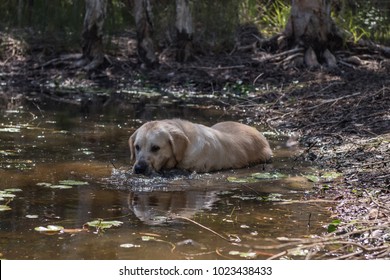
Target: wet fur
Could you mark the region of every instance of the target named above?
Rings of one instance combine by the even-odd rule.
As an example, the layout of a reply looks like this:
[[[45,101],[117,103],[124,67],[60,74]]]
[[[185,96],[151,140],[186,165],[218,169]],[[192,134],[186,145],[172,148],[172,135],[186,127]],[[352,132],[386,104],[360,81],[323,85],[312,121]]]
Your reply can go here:
[[[131,160],[135,162],[133,169],[139,173],[149,174],[154,172],[176,168],[190,171],[203,172],[215,171],[224,169],[241,168],[256,163],[263,163],[269,161],[272,156],[272,152],[268,142],[264,136],[254,128],[246,125],[235,122],[222,122],[210,127],[178,119],[153,121],[146,123],[136,130],[130,138],[129,143],[131,155]]]

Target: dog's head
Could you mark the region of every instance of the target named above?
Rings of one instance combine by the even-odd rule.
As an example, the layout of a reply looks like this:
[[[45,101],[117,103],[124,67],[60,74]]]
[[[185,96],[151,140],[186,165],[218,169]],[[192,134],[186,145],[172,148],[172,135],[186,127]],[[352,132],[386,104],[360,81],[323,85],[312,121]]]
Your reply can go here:
[[[182,160],[189,141],[183,130],[173,122],[163,121],[153,121],[144,124],[132,134],[129,139],[129,143],[131,155],[131,160],[135,162],[133,168],[134,173],[149,175],[164,169],[172,169]]]

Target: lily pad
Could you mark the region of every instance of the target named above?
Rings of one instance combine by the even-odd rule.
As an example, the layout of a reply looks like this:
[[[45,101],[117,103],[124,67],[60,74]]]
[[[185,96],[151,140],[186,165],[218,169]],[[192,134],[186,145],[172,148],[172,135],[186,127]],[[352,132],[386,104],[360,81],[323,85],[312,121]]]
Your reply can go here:
[[[5,132],[14,133],[18,133],[20,132],[20,128],[18,127],[7,127],[5,128],[0,128],[0,132]]]
[[[243,258],[254,258],[258,255],[254,252],[243,252],[235,251],[231,251],[230,250],[229,255],[235,256],[239,256]]]
[[[39,232],[44,233],[50,234],[62,232],[60,231],[64,230],[64,227],[60,226],[53,225],[49,225],[46,227],[43,226],[35,227],[34,230]]]
[[[63,180],[59,181],[59,184],[62,185],[77,186],[84,185],[88,185],[89,183],[84,181],[70,180]]]
[[[93,220],[95,221],[87,222],[87,225],[91,227],[95,227],[99,229],[106,229],[110,228],[114,226],[117,227],[123,224],[123,222],[119,221],[109,221],[97,220]]]
[[[248,180],[244,178],[228,177],[227,180],[228,182],[237,183],[248,183]]]
[[[320,181],[320,178],[318,176],[314,175],[304,175],[303,177],[307,179],[311,182],[312,182],[316,183]]]
[[[283,174],[278,172],[272,172],[274,173],[267,172],[263,172],[265,173],[255,173],[251,174],[252,177],[256,179],[277,179],[284,178],[287,176]]]
[[[17,195],[10,193],[9,193],[5,191],[0,191],[0,198],[11,198],[11,199],[15,197]]]
[[[31,219],[35,219],[39,217],[40,216],[36,215],[29,214],[24,217]]]
[[[228,182],[237,183],[250,183],[257,182],[260,180],[264,180],[264,179],[268,180],[272,180],[279,179],[287,177],[286,175],[278,172],[265,172],[261,173],[254,173],[249,176],[241,178],[233,177],[228,177],[227,180]]]
[[[9,189],[4,189],[5,192],[21,192],[22,190],[23,189],[15,188],[7,188]]]
[[[52,185],[51,183],[44,182],[40,182],[35,185],[43,187],[48,187]]]
[[[13,209],[7,205],[0,205],[0,212],[3,211],[7,211]]]
[[[332,180],[336,179],[337,178],[342,176],[343,174],[339,172],[329,171],[331,172],[325,172],[324,175],[323,173],[321,177],[325,179]]]
[[[271,193],[266,196],[264,196],[258,197],[258,200],[264,201],[277,202],[284,201],[284,199],[282,199],[282,194],[276,193]]]
[[[49,185],[51,186],[47,186],[47,188],[56,189],[69,189],[73,188],[72,186],[68,185]]]
[[[142,236],[142,241],[149,241],[157,239],[153,236]]]
[[[129,243],[124,243],[126,244],[121,244],[120,247],[123,248],[138,248],[142,246],[138,245]]]

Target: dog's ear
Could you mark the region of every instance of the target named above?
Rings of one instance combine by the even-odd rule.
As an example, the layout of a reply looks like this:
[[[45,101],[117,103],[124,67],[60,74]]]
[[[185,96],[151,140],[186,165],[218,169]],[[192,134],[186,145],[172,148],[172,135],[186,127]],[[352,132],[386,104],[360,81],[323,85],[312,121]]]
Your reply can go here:
[[[135,140],[138,130],[136,130],[130,137],[128,142],[129,144],[131,157],[130,158],[131,162],[135,161],[135,148],[134,144]]]
[[[178,129],[173,129],[169,131],[170,135],[170,142],[174,155],[175,158],[178,163],[181,162],[184,157],[185,151],[190,141],[183,131]]]

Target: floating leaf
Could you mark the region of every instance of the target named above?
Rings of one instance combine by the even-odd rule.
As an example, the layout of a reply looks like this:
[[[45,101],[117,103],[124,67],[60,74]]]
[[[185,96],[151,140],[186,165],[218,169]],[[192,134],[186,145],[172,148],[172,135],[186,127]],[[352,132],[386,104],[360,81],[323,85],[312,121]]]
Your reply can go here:
[[[52,185],[51,183],[44,182],[40,182],[36,184],[37,186],[48,187]]]
[[[268,201],[283,201],[282,197],[281,199],[282,195],[283,194],[276,193],[272,193],[268,195]]]
[[[332,172],[326,172],[320,176],[323,178],[329,180],[333,180],[337,178],[342,176],[343,174],[339,172],[335,172],[331,171]]]
[[[227,180],[228,182],[237,183],[248,183],[248,180],[244,178],[228,177]]]
[[[89,183],[84,181],[70,180],[63,180],[59,181],[59,184],[62,185],[76,186],[83,185],[88,185]]]
[[[126,244],[121,244],[120,247],[123,248],[138,248],[142,246],[138,245],[137,245],[129,243],[124,243]]]
[[[35,219],[39,217],[38,215],[27,215],[24,217],[31,219]]]
[[[4,128],[0,128],[0,132],[5,132],[16,133],[20,132],[20,128],[16,127],[8,127]]]
[[[296,248],[288,250],[289,254],[291,254],[293,256],[306,256],[309,252],[309,250],[307,249]]]
[[[241,258],[253,258],[257,256],[258,255],[254,252],[244,252],[234,251],[230,251],[229,254],[230,255],[243,257]]]
[[[46,227],[42,226],[36,227],[33,229],[36,231],[43,233],[51,234],[58,233],[64,230],[64,227],[60,226],[53,225],[49,225]]]
[[[69,189],[73,188],[72,186],[68,185],[49,185],[51,186],[47,186],[47,188],[56,189]]]
[[[269,172],[265,172],[263,173],[255,173],[251,174],[252,177],[256,179],[277,179],[284,178],[287,176],[283,174],[278,172],[271,173]]]
[[[318,181],[319,183],[320,178],[318,176],[314,175],[304,175],[303,177],[307,179],[311,182],[317,183]]]
[[[0,198],[13,198],[17,195],[9,193],[4,191],[0,191]]]
[[[7,205],[0,205],[0,211],[7,211],[12,209]]]
[[[109,221],[97,220],[93,220],[95,221],[87,222],[87,225],[91,227],[95,227],[99,229],[105,229],[110,228],[114,226],[119,226],[123,224],[123,222],[119,221]]]
[[[259,181],[257,180],[272,179],[279,179],[287,177],[286,175],[278,172],[272,172],[274,173],[267,172],[263,172],[265,173],[254,173],[244,178],[230,177],[227,178],[227,181],[235,183],[251,183]]]
[[[155,237],[153,236],[142,236],[142,241],[148,241],[155,240]]]
[[[253,200],[257,198],[253,195],[240,195],[236,194],[238,195],[234,195],[230,197],[233,198],[240,199],[245,201],[246,200]]]
[[[282,199],[282,194],[276,193],[271,193],[266,196],[259,197],[256,199],[263,201],[268,201],[277,202],[284,201],[286,200]]]
[[[16,152],[7,150],[0,150],[0,154],[6,156],[16,156],[17,154]]]
[[[5,192],[21,192],[22,190],[23,189],[15,188],[7,188],[9,189],[4,189]]]

